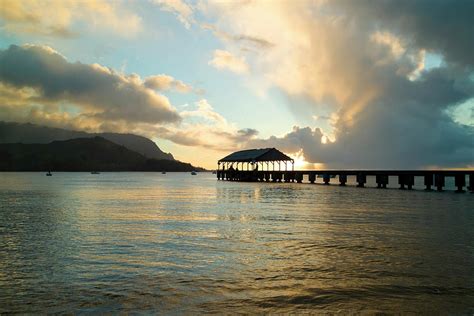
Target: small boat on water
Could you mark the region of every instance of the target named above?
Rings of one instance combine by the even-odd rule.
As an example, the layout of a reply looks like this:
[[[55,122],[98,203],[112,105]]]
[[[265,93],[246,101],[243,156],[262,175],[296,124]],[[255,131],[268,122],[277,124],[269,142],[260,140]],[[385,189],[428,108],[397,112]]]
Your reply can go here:
[[[197,175],[197,172],[196,171],[192,171],[191,174],[192,175]]]
[[[92,171],[91,174],[100,174],[100,172],[96,171]]]
[[[52,174],[49,170],[46,174],[46,176],[52,176]]]
[[[162,174],[166,174],[166,172],[164,171],[161,172]]]

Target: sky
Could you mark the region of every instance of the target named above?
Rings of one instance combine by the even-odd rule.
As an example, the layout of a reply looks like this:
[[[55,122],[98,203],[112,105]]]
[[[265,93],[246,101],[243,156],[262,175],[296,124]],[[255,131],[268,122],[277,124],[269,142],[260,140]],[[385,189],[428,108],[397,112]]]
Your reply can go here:
[[[373,1],[332,0],[212,1],[154,0],[106,1],[92,0],[0,0],[0,120],[33,123],[49,126],[94,132],[106,131],[139,134],[154,140],[162,150],[172,153],[177,159],[208,168],[215,168],[217,160],[233,151],[251,148],[276,147],[296,159],[298,168],[435,168],[474,168],[474,1],[423,0]]]

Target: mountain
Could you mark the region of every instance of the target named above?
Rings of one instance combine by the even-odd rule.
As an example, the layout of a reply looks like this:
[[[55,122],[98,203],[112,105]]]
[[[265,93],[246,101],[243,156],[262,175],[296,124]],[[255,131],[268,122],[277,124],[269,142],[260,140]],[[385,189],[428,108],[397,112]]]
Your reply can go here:
[[[190,164],[168,159],[151,159],[120,145],[101,137],[95,137],[91,138],[80,138],[62,141],[56,141],[46,144],[23,144],[19,143],[7,144],[0,144],[0,171],[43,171],[47,170],[56,171],[183,171],[202,170],[204,169],[194,167]]]
[[[98,136],[123,146],[148,158],[174,160],[173,154],[163,152],[154,142],[147,138],[132,134],[108,133],[91,133],[41,126],[29,123],[24,123],[4,122],[0,121],[0,143],[46,144],[51,142],[79,138],[92,138]]]

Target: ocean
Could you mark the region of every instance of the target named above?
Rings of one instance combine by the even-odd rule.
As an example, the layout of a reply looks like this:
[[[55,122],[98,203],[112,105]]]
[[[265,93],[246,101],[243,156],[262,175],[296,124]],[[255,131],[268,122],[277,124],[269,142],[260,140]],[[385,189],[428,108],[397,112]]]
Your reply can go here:
[[[407,191],[366,187],[287,183],[246,183],[219,181],[210,172],[192,176],[188,173],[103,173],[96,175],[85,173],[54,173],[51,178],[42,173],[0,173],[0,313],[125,313],[132,312],[160,314],[235,313],[427,313],[474,314],[474,193]]]

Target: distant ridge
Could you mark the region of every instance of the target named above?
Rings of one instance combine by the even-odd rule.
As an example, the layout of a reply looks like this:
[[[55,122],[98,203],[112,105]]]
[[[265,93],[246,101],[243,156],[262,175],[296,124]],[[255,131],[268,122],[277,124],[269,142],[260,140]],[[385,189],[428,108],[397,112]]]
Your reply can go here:
[[[152,141],[145,137],[132,134],[108,133],[90,133],[57,128],[53,128],[29,123],[6,122],[0,121],[0,143],[12,143],[35,144],[46,144],[55,141],[60,141],[78,138],[92,138],[97,136],[102,137],[110,141],[123,146],[148,158],[159,159],[174,160],[173,154],[164,152]]]
[[[0,144],[0,171],[44,171],[48,170],[55,171],[181,171],[204,170],[195,167],[190,164],[168,159],[151,159],[108,140],[101,137],[94,137],[92,138],[79,138],[62,141],[56,141],[46,144],[23,144],[19,143],[7,144]]]

